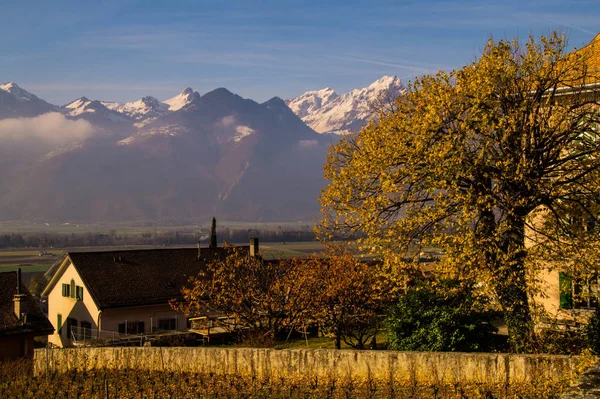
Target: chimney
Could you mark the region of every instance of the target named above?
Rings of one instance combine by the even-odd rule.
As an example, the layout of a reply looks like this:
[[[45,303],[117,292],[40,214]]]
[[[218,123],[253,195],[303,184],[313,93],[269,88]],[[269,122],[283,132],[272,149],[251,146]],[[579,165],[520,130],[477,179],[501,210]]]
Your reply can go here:
[[[259,250],[259,239],[257,238],[251,238],[250,241],[250,255],[251,257],[255,257],[258,256]]]
[[[14,313],[18,320],[22,320],[23,308],[24,303],[26,295],[22,293],[21,288],[21,269],[19,268],[17,272],[17,282],[16,293],[13,298],[14,306]]]
[[[21,289],[21,268],[18,268],[17,273],[17,282],[16,291],[17,295],[21,295],[22,294]]]

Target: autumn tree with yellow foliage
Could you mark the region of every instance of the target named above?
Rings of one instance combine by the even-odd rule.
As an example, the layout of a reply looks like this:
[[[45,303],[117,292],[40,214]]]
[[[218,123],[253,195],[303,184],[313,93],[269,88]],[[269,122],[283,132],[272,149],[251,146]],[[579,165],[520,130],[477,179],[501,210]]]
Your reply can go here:
[[[600,144],[594,133],[599,122],[598,91],[590,90],[589,83],[599,81],[588,67],[586,52],[567,54],[565,37],[555,34],[537,40],[531,38],[525,43],[490,39],[479,60],[458,70],[419,78],[409,85],[408,93],[396,101],[394,113],[382,114],[379,123],[372,122],[359,133],[345,137],[330,150],[324,176],[331,182],[321,195],[323,218],[319,230],[322,240],[345,234],[364,251],[385,260],[385,264],[401,273],[403,268],[417,267],[409,259],[423,247],[443,248],[445,256],[439,264],[439,272],[451,277],[479,283],[480,289],[494,298],[502,311],[508,326],[511,350],[519,352],[531,350],[534,339],[531,299],[537,288],[534,276],[538,264],[530,247],[541,243],[546,252],[568,247],[574,248],[581,243],[575,236],[560,233],[567,210],[595,219],[598,214],[591,208],[600,198]],[[545,219],[555,223],[536,224],[534,215],[543,209]]]

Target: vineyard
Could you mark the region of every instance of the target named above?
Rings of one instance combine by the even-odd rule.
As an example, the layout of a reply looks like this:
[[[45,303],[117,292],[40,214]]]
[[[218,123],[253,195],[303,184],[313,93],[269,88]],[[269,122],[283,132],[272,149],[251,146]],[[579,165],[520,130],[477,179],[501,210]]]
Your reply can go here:
[[[31,360],[0,363],[0,398],[216,398],[415,398],[446,398],[450,399],[489,398],[558,398],[561,391],[569,385],[569,381],[563,381],[558,383],[540,380],[516,385],[464,384],[441,385],[437,384],[422,386],[415,382],[381,383],[374,381],[359,382],[343,381],[271,379],[176,372],[152,372],[129,369],[117,370],[98,370],[91,372],[71,372],[33,377]]]

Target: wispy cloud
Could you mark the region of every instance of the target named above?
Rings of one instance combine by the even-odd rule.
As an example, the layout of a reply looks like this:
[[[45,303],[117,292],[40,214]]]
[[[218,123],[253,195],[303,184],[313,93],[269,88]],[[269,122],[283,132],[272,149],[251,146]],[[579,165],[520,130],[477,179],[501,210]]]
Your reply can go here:
[[[440,69],[440,67],[433,67],[435,66],[427,67],[417,66],[404,63],[399,63],[391,61],[362,57],[354,55],[346,55],[342,56],[331,56],[334,58],[345,60],[356,61],[369,64],[377,65],[394,68],[400,69],[413,72],[416,74],[426,74],[434,72]]]

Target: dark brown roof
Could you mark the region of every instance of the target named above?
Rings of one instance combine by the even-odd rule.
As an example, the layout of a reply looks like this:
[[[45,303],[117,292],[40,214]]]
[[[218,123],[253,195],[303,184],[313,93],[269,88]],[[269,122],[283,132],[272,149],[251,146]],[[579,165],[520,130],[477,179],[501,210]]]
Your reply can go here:
[[[231,253],[234,247],[230,246],[220,247],[215,248],[205,247],[199,249],[199,258],[204,262],[210,262],[214,261],[223,260]],[[240,251],[250,253],[250,246],[235,246],[235,249]]]
[[[204,262],[198,260],[198,250],[194,248],[179,248],[177,249],[158,249],[91,252],[73,252],[68,254],[96,303],[102,309],[166,303],[170,300],[181,296],[180,288],[187,283],[189,277],[197,275],[203,268]]]
[[[21,313],[27,314],[25,323],[21,322],[16,316],[14,312],[14,304],[13,300],[14,296],[17,292],[17,272],[2,272],[0,275],[0,336],[19,334],[29,334],[44,335],[51,334],[54,330],[52,325],[43,312],[33,297],[32,297],[23,283],[21,283],[21,293],[26,295],[23,301]]]

